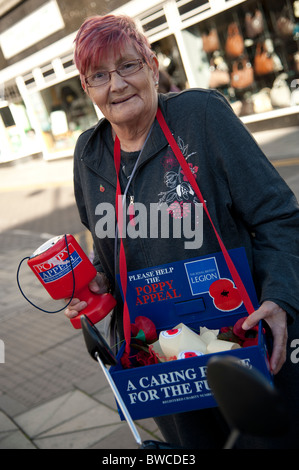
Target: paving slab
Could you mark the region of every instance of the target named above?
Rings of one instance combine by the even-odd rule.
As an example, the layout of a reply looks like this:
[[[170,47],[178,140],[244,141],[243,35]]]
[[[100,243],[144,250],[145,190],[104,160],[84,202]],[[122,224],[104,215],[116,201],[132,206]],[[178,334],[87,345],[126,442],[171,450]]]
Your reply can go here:
[[[29,438],[33,445],[40,449],[82,449],[90,447],[102,439],[108,436],[117,429],[123,426],[117,413],[111,409],[99,403],[81,391],[75,390],[59,397],[20,415],[15,418],[15,422],[18,426]],[[3,426],[7,428],[11,423],[4,422]]]
[[[30,450],[37,449],[33,442],[30,441],[22,432],[17,430],[3,435],[0,432],[0,449],[5,450],[11,450],[15,449],[22,450]]]
[[[122,449],[137,449],[138,447],[125,421],[121,421],[117,412],[115,402],[111,403],[114,408],[98,402],[81,391],[75,390],[19,415],[12,421],[2,413],[0,417],[0,448],[4,446],[17,446],[21,448],[56,449],[111,449],[115,448]],[[152,419],[135,422],[142,439],[147,440],[151,439],[158,440],[163,439]],[[111,395],[107,390],[105,400],[111,401]]]
[[[31,441],[18,427],[3,411],[0,411],[0,449],[36,449],[35,445]]]
[[[15,417],[15,422],[33,439],[59,426],[63,423],[66,423],[73,419],[90,410],[95,408],[96,402],[91,398],[79,391],[72,391],[42,405],[38,406],[27,412]]]
[[[35,445],[40,449],[74,449],[78,450],[87,449],[91,448],[104,438],[109,438],[121,425],[111,425],[97,428],[93,429],[85,429],[81,431],[74,430],[73,432],[67,433],[62,435],[58,434],[58,435],[41,437],[38,439],[34,440]]]

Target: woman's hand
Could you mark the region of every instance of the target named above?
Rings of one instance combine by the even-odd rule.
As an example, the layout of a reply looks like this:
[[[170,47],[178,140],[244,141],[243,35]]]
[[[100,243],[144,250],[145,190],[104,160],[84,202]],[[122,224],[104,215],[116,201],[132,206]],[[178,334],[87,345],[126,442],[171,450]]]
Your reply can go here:
[[[108,292],[109,288],[109,282],[105,274],[101,273],[97,273],[96,277],[91,281],[88,287],[93,293],[98,294],[103,294]],[[87,307],[87,303],[83,301],[80,301],[80,299],[74,298],[68,306],[64,313],[69,320],[77,316],[83,309]],[[66,303],[68,303],[70,299],[65,299]]]
[[[286,360],[286,351],[288,335],[287,328],[287,313],[275,303],[271,301],[265,301],[257,311],[249,315],[242,326],[244,330],[250,329],[257,325],[260,320],[265,320],[271,329],[273,337],[273,349],[270,364],[271,370],[275,375],[279,372]]]

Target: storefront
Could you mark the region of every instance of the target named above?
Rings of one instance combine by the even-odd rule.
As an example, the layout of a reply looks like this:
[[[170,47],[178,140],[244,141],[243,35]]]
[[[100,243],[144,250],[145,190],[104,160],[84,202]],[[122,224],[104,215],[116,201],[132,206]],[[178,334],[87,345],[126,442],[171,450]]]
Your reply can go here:
[[[33,154],[39,151],[39,147],[36,140],[35,132],[32,127],[29,120],[26,108],[23,101],[16,84],[12,84],[11,86],[6,86],[5,93],[3,88],[3,97],[0,103],[0,161],[7,160],[8,155],[10,160],[20,155]]]
[[[32,154],[43,154],[44,159],[51,159],[72,156],[77,138],[82,132],[96,123],[99,117],[95,108],[82,89],[78,73],[72,62],[72,52],[62,58],[55,57],[52,61],[41,67],[35,66],[30,73],[16,76],[13,86],[5,86],[3,98],[0,102],[0,131],[1,137],[0,152],[0,161],[14,160]],[[10,93],[13,88],[15,93]]]
[[[34,113],[36,122],[42,143],[44,156],[48,159],[62,157],[72,155],[76,141],[81,133],[96,123],[98,119],[95,108],[82,89],[79,78],[77,76],[43,88],[37,89],[33,87],[27,98]],[[22,82],[20,88],[24,87]]]
[[[246,124],[271,120],[285,116],[299,116],[299,0],[170,0],[166,1],[150,0],[143,2],[132,0],[113,12],[134,16],[146,33],[158,57],[162,73],[160,90],[183,89],[191,87],[216,88],[227,97],[235,111]],[[76,139],[81,132],[97,122],[100,114],[82,91],[77,72],[72,61],[73,34],[0,72],[0,82],[5,83],[5,91],[0,92],[0,121],[1,155],[7,154],[7,148],[15,158],[25,153],[42,152],[45,159],[72,155]]]
[[[289,115],[299,114],[299,2],[294,0],[209,0],[178,0],[174,2],[157,3],[155,8],[137,16],[146,31],[159,58],[160,68],[168,73],[172,84],[181,89],[190,87],[216,88],[227,97],[235,111],[246,124],[267,120]],[[137,2],[131,2],[131,11],[126,5],[128,14],[134,11]]]
[[[78,28],[85,16],[96,14],[97,9],[103,9],[102,0],[92,3],[87,0],[74,0],[70,11],[63,0],[28,0],[24,2],[17,2],[18,8],[10,10],[1,18],[0,49],[0,63],[3,67],[0,71],[0,162],[14,160],[31,154],[42,154],[45,159],[49,159],[72,156],[77,138],[85,130],[96,123],[99,117],[95,108],[82,90],[78,74],[73,62],[73,42]],[[124,0],[114,0],[113,4],[120,5]]]

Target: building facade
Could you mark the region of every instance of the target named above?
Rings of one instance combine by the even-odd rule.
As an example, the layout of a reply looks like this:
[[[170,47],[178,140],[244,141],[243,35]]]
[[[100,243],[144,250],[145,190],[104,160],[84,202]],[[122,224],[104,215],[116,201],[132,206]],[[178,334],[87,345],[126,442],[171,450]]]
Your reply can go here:
[[[216,88],[227,97],[235,111],[246,124],[269,120],[285,116],[299,116],[299,0],[173,0],[123,1],[89,0],[1,0],[0,8],[0,162],[41,152],[46,160],[72,155],[76,141],[80,133],[97,122],[101,114],[85,95],[81,87],[78,73],[73,63],[73,43],[77,30],[86,17],[97,14],[122,13],[134,17],[149,39],[158,58],[163,78],[171,81],[161,83],[161,90],[174,89],[182,90],[191,87]]]

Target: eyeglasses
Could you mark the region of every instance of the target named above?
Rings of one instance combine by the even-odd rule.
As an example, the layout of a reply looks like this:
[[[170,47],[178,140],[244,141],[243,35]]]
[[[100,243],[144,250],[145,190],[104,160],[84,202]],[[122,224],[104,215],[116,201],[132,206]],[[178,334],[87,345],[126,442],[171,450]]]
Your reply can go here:
[[[140,58],[135,60],[127,61],[118,66],[115,70],[109,71],[100,71],[96,72],[85,79],[88,86],[91,87],[96,87],[104,85],[110,81],[112,72],[116,72],[120,77],[126,77],[132,75],[136,73],[144,67],[144,63]]]

